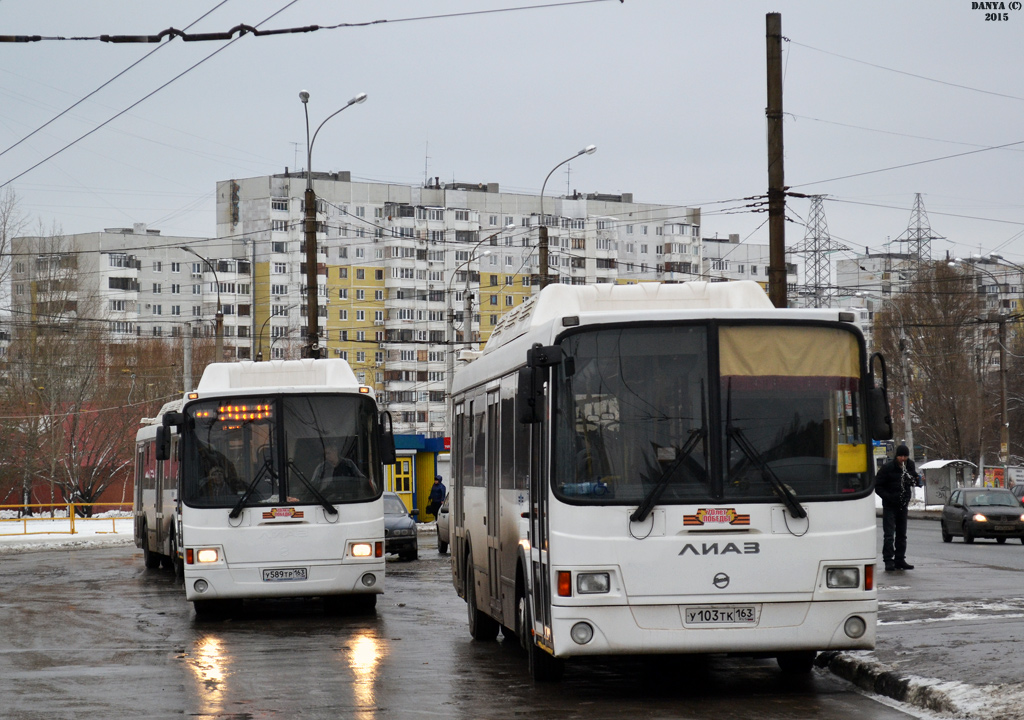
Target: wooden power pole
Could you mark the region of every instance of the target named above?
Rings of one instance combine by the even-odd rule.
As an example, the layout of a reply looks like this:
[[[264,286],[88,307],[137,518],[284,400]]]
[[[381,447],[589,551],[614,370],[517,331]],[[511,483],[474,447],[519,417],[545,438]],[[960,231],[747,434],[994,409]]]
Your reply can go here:
[[[787,279],[785,257],[785,197],[783,129],[782,46],[781,13],[768,13],[766,17],[767,81],[767,105],[766,109],[768,148],[768,176],[769,180],[768,199],[770,254],[769,277],[769,297],[776,308],[787,308]]]

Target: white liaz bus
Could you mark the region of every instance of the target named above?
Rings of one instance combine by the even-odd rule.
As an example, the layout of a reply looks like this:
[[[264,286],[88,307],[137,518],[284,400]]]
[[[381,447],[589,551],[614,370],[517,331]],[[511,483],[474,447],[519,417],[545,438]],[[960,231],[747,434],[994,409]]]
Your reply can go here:
[[[178,506],[185,592],[198,615],[221,611],[243,598],[322,596],[326,604],[371,611],[384,582],[383,465],[394,462],[394,443],[389,414],[378,412],[373,390],[358,383],[348,364],[341,359],[219,363],[208,365],[195,392],[186,393],[180,411],[165,413],[156,434],[156,460],[177,458],[180,471]]]
[[[167,437],[169,448],[169,459],[157,461],[156,438],[165,413],[180,411],[182,403],[180,399],[165,404],[155,418],[142,418],[136,437],[135,470],[133,500],[135,545],[142,550],[145,567],[151,569],[163,566],[180,574],[183,557],[179,543],[180,529],[176,511],[179,476],[177,447],[178,437],[176,432]]]
[[[460,369],[453,379],[451,535],[454,585],[467,602],[470,633],[477,640],[494,639],[499,629],[525,646],[534,679],[559,679],[566,658],[587,655],[717,653],[776,657],[784,672],[809,672],[817,650],[874,647],[877,610],[873,573],[877,547],[870,440],[891,437],[882,357],[869,358],[852,314],[837,310],[776,310],[756,282],[550,286],[502,318],[479,357]],[[872,367],[881,366],[877,386]]]

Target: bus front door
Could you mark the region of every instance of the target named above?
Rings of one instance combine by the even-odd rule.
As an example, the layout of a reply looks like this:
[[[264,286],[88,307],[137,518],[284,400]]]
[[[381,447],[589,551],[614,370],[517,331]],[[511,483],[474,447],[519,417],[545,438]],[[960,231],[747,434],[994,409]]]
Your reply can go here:
[[[499,391],[495,390],[487,394],[487,465],[486,469],[487,517],[487,550],[490,614],[504,623],[501,597],[501,562],[500,533],[501,527],[499,453],[500,444]]]

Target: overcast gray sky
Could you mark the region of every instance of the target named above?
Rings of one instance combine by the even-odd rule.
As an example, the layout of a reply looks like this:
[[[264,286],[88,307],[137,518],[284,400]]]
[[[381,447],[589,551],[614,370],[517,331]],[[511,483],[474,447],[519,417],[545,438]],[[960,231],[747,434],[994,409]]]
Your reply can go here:
[[[111,34],[154,34],[171,27],[198,32],[220,32],[242,23],[268,29],[388,20],[368,26],[229,41],[120,45],[87,40],[0,44],[0,183],[11,183],[31,219],[73,234],[144,222],[170,235],[214,235],[215,182],[305,167],[305,124],[298,91],[308,89],[313,127],[360,91],[370,98],[327,123],[314,144],[313,170],[350,170],[354,179],[417,184],[426,176],[463,182],[499,182],[504,191],[536,193],[551,167],[591,142],[599,149],[552,176],[546,192],[632,192],[638,201],[703,207],[703,236],[738,234],[746,241],[767,243],[766,213],[753,212],[744,198],[766,194],[765,14],[781,12],[784,37],[786,182],[797,192],[828,195],[824,208],[832,238],[858,251],[902,248],[885,243],[905,233],[916,193],[922,193],[934,234],[933,255],[997,252],[1024,264],[1024,10],[1007,1],[1007,20],[989,19],[968,0],[705,2],[642,0],[579,2],[531,0],[219,0],[161,2],[133,0],[0,0],[0,34],[84,37]],[[789,200],[788,245],[803,240],[809,201]],[[120,77],[36,134],[16,143],[135,63]],[[92,134],[31,170],[47,157],[94,129]],[[484,9],[504,12],[427,18]]]

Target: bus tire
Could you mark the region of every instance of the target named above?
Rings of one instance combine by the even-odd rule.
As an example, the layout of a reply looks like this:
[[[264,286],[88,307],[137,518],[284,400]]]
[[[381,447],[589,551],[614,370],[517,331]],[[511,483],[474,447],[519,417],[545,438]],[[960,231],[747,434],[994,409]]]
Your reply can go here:
[[[218,599],[212,599],[210,600],[193,600],[193,606],[198,620],[219,620],[228,617],[234,612],[240,611],[241,607],[241,601]]]
[[[143,541],[143,546],[142,546],[144,566],[148,569],[157,569],[160,565],[161,559],[160,555],[150,550],[149,545],[148,530],[147,526],[143,525],[142,533]]]
[[[438,540],[438,550],[439,554],[447,554],[449,545],[446,541]]]
[[[816,651],[789,651],[791,652],[780,653],[776,658],[778,664],[783,673],[790,675],[804,674],[811,673],[816,655]]]
[[[492,618],[477,608],[475,590],[475,573],[472,566],[471,556],[467,554],[466,565],[465,596],[467,604],[470,635],[475,641],[492,641],[496,639],[498,631],[498,623]]]
[[[527,654],[529,673],[533,680],[537,682],[558,682],[564,674],[565,664],[564,660],[551,655],[535,643],[532,630],[533,625],[531,604],[525,596],[521,596],[517,603],[517,618],[521,618],[521,628],[517,629],[521,643],[525,649]]]

